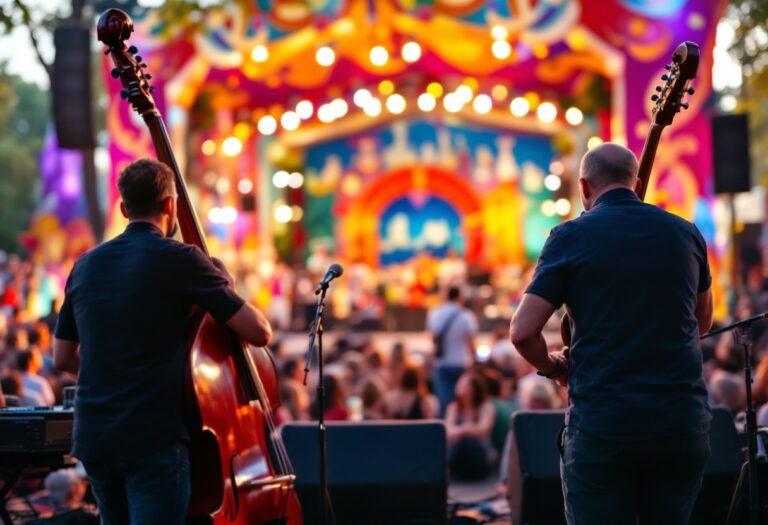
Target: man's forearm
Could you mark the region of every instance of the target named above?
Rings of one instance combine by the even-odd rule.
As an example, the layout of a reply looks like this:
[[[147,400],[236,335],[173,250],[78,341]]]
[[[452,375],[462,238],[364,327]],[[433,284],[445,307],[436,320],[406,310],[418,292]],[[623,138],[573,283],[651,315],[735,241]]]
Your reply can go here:
[[[546,341],[542,334],[538,334],[527,339],[515,342],[515,346],[522,357],[538,370],[547,373],[553,370],[555,365],[549,356]]]

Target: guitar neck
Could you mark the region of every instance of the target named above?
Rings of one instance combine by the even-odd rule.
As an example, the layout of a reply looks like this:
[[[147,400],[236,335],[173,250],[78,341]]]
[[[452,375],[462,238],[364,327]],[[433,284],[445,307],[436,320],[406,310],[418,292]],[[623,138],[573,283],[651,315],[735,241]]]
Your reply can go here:
[[[641,182],[638,192],[639,199],[644,200],[653,165],[655,156],[664,126],[654,123],[650,127],[639,161],[638,178]]]
[[[188,244],[198,246],[204,253],[209,254],[203,231],[196,213],[191,203],[187,188],[173,152],[165,125],[159,113],[155,111],[144,116],[145,121],[149,129],[158,160],[170,167],[174,175],[178,195],[177,208],[177,216],[183,241]]]

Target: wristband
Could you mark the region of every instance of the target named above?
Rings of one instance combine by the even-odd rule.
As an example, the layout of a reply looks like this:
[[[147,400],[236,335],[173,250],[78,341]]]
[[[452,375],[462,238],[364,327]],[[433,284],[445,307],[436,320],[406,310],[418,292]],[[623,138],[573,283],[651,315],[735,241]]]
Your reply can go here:
[[[555,361],[555,367],[552,372],[547,374],[542,371],[537,371],[537,375],[544,377],[548,379],[553,379],[557,377],[562,374],[563,368],[561,360],[556,358]]]

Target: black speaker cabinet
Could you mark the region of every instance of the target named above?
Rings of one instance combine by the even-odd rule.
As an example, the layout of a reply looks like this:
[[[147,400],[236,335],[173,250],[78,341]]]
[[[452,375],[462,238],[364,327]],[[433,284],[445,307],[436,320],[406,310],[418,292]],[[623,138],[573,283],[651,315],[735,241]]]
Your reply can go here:
[[[55,58],[53,68],[52,86],[54,122],[59,146],[63,148],[76,149],[94,148],[96,144],[93,121],[92,102],[91,48],[90,47],[91,37],[88,28],[76,25],[66,25],[55,28],[54,34]]]
[[[749,135],[747,114],[714,116],[712,120],[713,154],[714,186],[715,193],[729,193],[748,192],[751,188],[749,144]]]
[[[413,422],[372,421],[368,422],[327,422],[327,453],[328,487],[337,525],[445,525],[447,512],[447,480],[445,427],[440,421]],[[291,423],[282,427],[282,435],[297,477],[297,491],[301,504],[305,525],[320,524],[319,465],[318,429],[316,423]]]

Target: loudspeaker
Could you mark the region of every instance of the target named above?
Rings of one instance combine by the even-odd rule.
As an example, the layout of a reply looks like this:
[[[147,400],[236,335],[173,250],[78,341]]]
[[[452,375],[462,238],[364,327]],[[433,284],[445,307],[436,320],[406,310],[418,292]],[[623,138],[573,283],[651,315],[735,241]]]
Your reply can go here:
[[[55,28],[54,33],[55,59],[53,66],[52,84],[54,121],[59,147],[73,149],[95,148],[95,138],[92,107],[90,31],[86,28],[78,25],[65,25]]]
[[[445,525],[447,513],[447,477],[445,428],[441,422],[430,421],[418,422],[371,421],[367,422],[327,422],[327,465],[329,493],[337,525]],[[306,525],[320,524],[319,463],[318,429],[316,423],[290,423],[283,426],[281,432],[297,477],[296,486]]]
[[[712,117],[714,188],[715,193],[730,193],[747,192],[751,190],[751,180],[750,173],[751,167],[749,151],[749,135],[747,114],[741,115],[726,115]]]
[[[560,460],[557,442],[558,433],[564,421],[564,413],[560,411],[519,411],[511,417],[511,426],[508,489],[513,522],[528,525],[565,525],[564,508],[559,467]],[[710,438],[711,454],[705,469],[702,487],[696,501],[690,523],[698,525],[722,525],[727,515],[731,498],[742,461],[741,447],[731,414],[725,408],[713,408]]]

